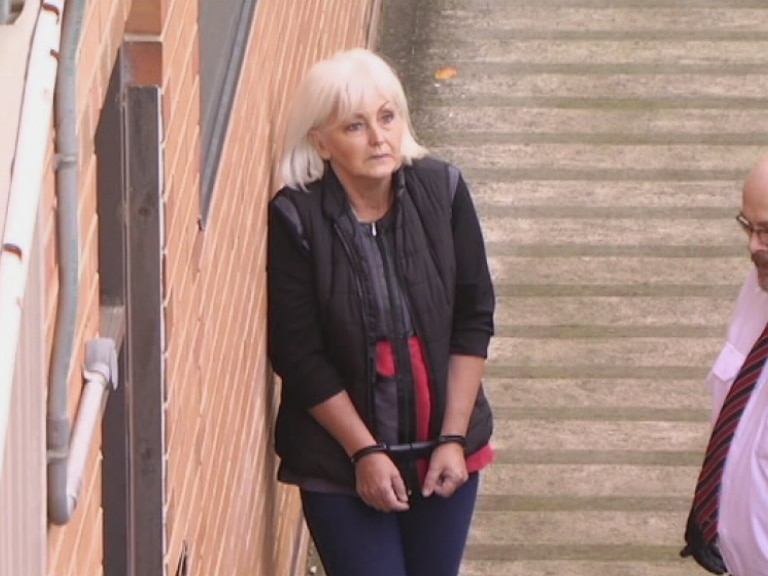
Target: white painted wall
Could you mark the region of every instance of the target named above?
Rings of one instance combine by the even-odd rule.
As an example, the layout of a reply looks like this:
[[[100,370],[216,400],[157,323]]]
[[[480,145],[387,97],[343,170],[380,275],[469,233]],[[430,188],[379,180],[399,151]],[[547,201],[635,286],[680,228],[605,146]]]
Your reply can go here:
[[[45,428],[47,367],[44,330],[45,292],[44,260],[40,244],[40,223],[43,219],[38,217],[30,263],[10,410],[9,428],[0,484],[0,576],[45,576],[47,565],[46,470]]]
[[[0,25],[0,110],[5,111],[0,116],[0,237],[2,237],[10,185],[11,171],[19,118],[27,62],[30,44],[39,8],[39,2],[28,1],[16,21],[10,25]]]

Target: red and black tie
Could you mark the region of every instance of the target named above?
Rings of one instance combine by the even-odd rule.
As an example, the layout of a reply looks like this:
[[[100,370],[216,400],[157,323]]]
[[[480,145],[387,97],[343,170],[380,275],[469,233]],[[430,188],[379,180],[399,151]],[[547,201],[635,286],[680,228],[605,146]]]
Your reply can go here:
[[[692,512],[708,546],[716,540],[719,512],[719,498],[723,472],[730,445],[741,417],[768,357],[768,324],[755,343],[743,364],[727,395],[712,432],[706,451],[704,460],[695,491]]]

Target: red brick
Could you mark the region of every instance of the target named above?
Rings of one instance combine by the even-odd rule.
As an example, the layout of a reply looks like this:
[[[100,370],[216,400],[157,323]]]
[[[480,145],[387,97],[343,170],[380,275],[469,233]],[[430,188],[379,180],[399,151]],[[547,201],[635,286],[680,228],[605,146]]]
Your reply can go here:
[[[98,294],[96,192],[93,138],[116,51],[129,31],[133,40],[124,45],[129,81],[135,85],[162,85],[165,134],[165,297],[168,478],[168,572],[174,571],[183,540],[188,542],[195,573],[247,576],[257,573],[288,576],[301,512],[295,489],[275,485],[270,416],[277,398],[278,383],[267,385],[265,317],[266,203],[279,186],[278,163],[279,146],[292,90],[306,69],[316,60],[340,49],[364,43],[369,0],[260,0],[231,118],[206,229],[199,231],[200,209],[199,46],[196,3],[183,0],[94,0],[88,11],[78,86],[82,194],[79,207],[82,260],[81,307],[73,356],[72,410],[77,400],[84,342],[98,333]],[[93,451],[80,510],[70,527],[49,530],[50,575],[97,574],[101,556],[100,453],[96,446]],[[57,264],[53,170],[49,169],[44,195],[46,272],[50,280],[48,342],[52,335],[57,285]]]
[[[133,0],[126,24],[126,31],[132,34],[142,35],[161,35],[163,28],[168,4],[168,0]]]

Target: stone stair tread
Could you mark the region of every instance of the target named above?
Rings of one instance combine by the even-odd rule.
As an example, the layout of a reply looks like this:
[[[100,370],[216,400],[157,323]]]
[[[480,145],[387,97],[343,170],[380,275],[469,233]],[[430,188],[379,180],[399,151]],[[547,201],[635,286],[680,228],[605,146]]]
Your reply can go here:
[[[709,411],[710,403],[704,384],[698,379],[677,380],[666,379],[537,379],[495,377],[484,379],[484,389],[495,410],[511,408],[522,410],[532,410],[533,414],[542,409],[624,409],[653,410],[677,409]]]
[[[589,447],[573,448],[563,448],[559,447],[534,449],[524,448],[500,448],[496,446],[494,466],[527,464],[534,465],[620,465],[650,467],[666,466],[671,467],[699,467],[703,457],[703,450],[698,447],[694,448],[660,449],[656,447],[649,450],[630,450],[606,448],[596,450]]]
[[[486,240],[490,242],[508,242],[521,245],[546,244],[555,240],[568,241],[574,244],[642,245],[651,245],[686,246],[692,237],[699,237],[702,233],[702,222],[693,220],[652,220],[653,235],[648,232],[649,223],[640,219],[624,218],[608,219],[596,217],[592,218],[543,218],[502,216],[484,219],[484,232]],[[711,244],[735,245],[741,237],[732,217],[706,223],[706,236]],[[679,281],[697,281],[696,277],[683,276]],[[746,274],[739,274],[740,281]],[[642,276],[635,281],[643,281]],[[526,277],[521,276],[519,281]]]
[[[593,421],[532,419],[528,420],[508,420],[498,419],[493,440],[494,446],[501,450],[564,450],[653,451],[661,447],[670,452],[703,450],[711,424],[705,419],[694,422],[668,421]]]
[[[733,73],[733,67],[765,65],[768,61],[766,54],[756,53],[752,44],[747,44],[738,33],[721,34],[717,39],[699,36],[661,37],[657,34],[628,33],[626,37],[621,37],[618,30],[613,35],[584,33],[580,36],[572,33],[564,37],[532,33],[517,35],[512,32],[492,34],[484,38],[463,32],[453,35],[450,44],[426,51],[422,65],[449,61],[461,68],[462,63],[487,62],[506,65],[510,70],[535,70],[541,67],[573,67],[575,73],[601,68],[618,71],[653,70],[658,74],[669,68],[683,70],[692,68],[721,69],[725,73]],[[758,43],[765,44],[763,37]]]
[[[718,180],[676,181],[665,181],[655,178],[651,181],[612,181],[608,182],[542,178],[546,173],[530,179],[515,181],[499,176],[499,172],[485,172],[473,169],[471,178],[463,170],[471,186],[474,202],[479,206],[538,206],[542,208],[580,207],[585,208],[603,207],[620,208],[652,208],[660,210],[669,208],[699,210],[706,208],[729,209],[735,215],[737,208],[734,204],[733,197],[723,193],[724,183]],[[708,249],[711,242],[694,244],[700,249]]]
[[[488,258],[493,279],[501,283],[518,281],[523,276],[527,283],[556,284],[566,283],[609,285],[639,283],[688,284],[693,277],[699,282],[732,286],[734,278],[746,277],[745,257],[688,259],[643,257],[627,258],[619,256],[600,256],[532,258],[493,255]],[[670,220],[668,224],[674,227],[678,223]],[[543,220],[543,225],[548,227],[548,220]]]
[[[652,145],[633,143],[601,143],[598,138],[588,142],[545,142],[533,146],[527,142],[501,143],[492,142],[490,138],[483,143],[465,143],[460,140],[451,140],[439,145],[433,144],[429,148],[437,155],[443,157],[466,169],[510,167],[509,157],[516,159],[513,165],[516,169],[538,169],[544,171],[552,168],[554,162],[559,170],[580,170],[589,176],[589,172],[630,170],[639,167],[660,171],[669,170],[693,171],[700,170],[731,170],[735,167],[747,167],[765,146],[766,135],[753,137],[744,136],[743,144],[707,144],[699,143],[665,144]],[[768,81],[764,87],[768,93]]]
[[[549,547],[547,553],[536,559],[520,558],[520,550],[509,550],[508,560],[499,559],[491,560],[465,560],[460,576],[580,576],[589,575],[612,576],[701,576],[702,571],[693,563],[673,558],[677,551],[674,547],[662,551],[664,559],[656,561],[647,560],[648,550],[641,549],[638,560],[633,561],[623,554],[620,548],[612,559],[603,561],[591,559],[589,550],[582,551],[574,558],[559,559],[548,554],[553,551]]]
[[[624,32],[658,31],[672,37],[692,31],[723,31],[733,33],[744,31],[760,31],[759,24],[767,6],[759,0],[720,2],[716,5],[704,0],[679,2],[619,1],[566,2],[551,0],[508,2],[504,0],[468,0],[459,2],[451,2],[441,11],[440,27],[449,31],[476,30],[479,38],[488,28],[513,34],[518,31],[552,35],[580,31],[587,33],[611,32],[618,35]],[[436,42],[448,43],[448,38],[437,36]]]
[[[534,69],[531,73],[517,72],[512,66],[482,61],[464,65],[455,82],[435,84],[426,87],[424,96],[440,103],[446,103],[453,99],[476,99],[480,106],[487,105],[484,99],[494,95],[497,102],[512,102],[514,97],[532,98],[559,97],[603,98],[617,100],[667,97],[673,95],[691,99],[716,97],[731,98],[758,98],[768,89],[768,73],[763,65],[741,70],[739,74],[729,74],[727,66],[713,68],[706,71],[690,71],[678,74],[671,68],[663,74],[655,73],[650,69],[622,74],[612,69],[602,73],[564,73],[548,73],[542,69]]]
[[[742,109],[716,110],[706,108],[674,110],[640,108],[632,109],[579,109],[522,107],[515,106],[477,107],[463,107],[460,113],[453,109],[454,104],[449,102],[441,105],[424,102],[420,109],[420,123],[425,126],[418,134],[429,142],[456,141],[469,136],[474,137],[515,134],[533,139],[540,134],[565,138],[574,135],[587,138],[603,134],[642,137],[648,139],[663,139],[671,135],[686,136],[691,139],[721,135],[743,138],[745,134],[752,134],[767,122],[763,111]]]
[[[634,498],[684,499],[689,502],[699,469],[698,465],[684,466],[640,464],[507,463],[498,461],[482,476],[481,508],[501,504],[504,497],[509,497],[508,506],[518,505],[518,498],[533,498],[535,503],[551,498],[554,504],[573,506],[599,506],[599,499],[603,499],[607,505],[615,499]]]
[[[662,366],[670,365],[707,366],[714,360],[722,347],[722,337],[635,338],[623,338],[599,340],[592,338],[572,338],[566,344],[556,339],[535,340],[535,344],[526,338],[498,336],[493,339],[489,352],[489,358],[497,365],[509,364],[537,366],[577,366],[581,364],[589,365]]]
[[[667,510],[633,511],[559,510],[533,511],[478,511],[475,515],[469,538],[470,546],[480,542],[483,546],[532,544],[544,546],[627,546],[635,544],[658,546],[667,546],[681,541],[688,507],[681,500],[679,505]]]
[[[589,295],[579,296],[560,296],[557,300],[557,308],[553,309],[552,298],[545,296],[498,296],[497,301],[498,311],[494,319],[498,329],[505,330],[517,327],[552,329],[560,327],[589,327],[593,330],[610,327],[616,332],[635,332],[639,334],[648,334],[654,331],[674,330],[675,335],[686,329],[706,331],[711,337],[726,336],[725,320],[733,311],[733,301],[723,297],[693,297],[683,298],[672,296],[639,297],[629,298]]]

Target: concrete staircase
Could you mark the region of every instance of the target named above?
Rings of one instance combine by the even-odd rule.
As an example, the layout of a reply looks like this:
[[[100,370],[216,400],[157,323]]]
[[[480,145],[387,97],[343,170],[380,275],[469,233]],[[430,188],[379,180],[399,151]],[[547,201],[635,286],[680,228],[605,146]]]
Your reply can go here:
[[[436,155],[456,162],[471,183],[483,221],[498,295],[497,334],[493,346],[486,387],[495,407],[497,463],[486,473],[462,576],[682,576],[704,574],[693,562],[678,559],[684,524],[708,432],[708,393],[702,382],[719,349],[737,289],[749,266],[744,241],[733,219],[739,208],[741,180],[754,161],[768,150],[768,3],[761,0],[472,0],[386,0],[381,47],[405,77],[417,133]],[[435,71],[450,66],[459,71],[453,80],[435,80]]]

